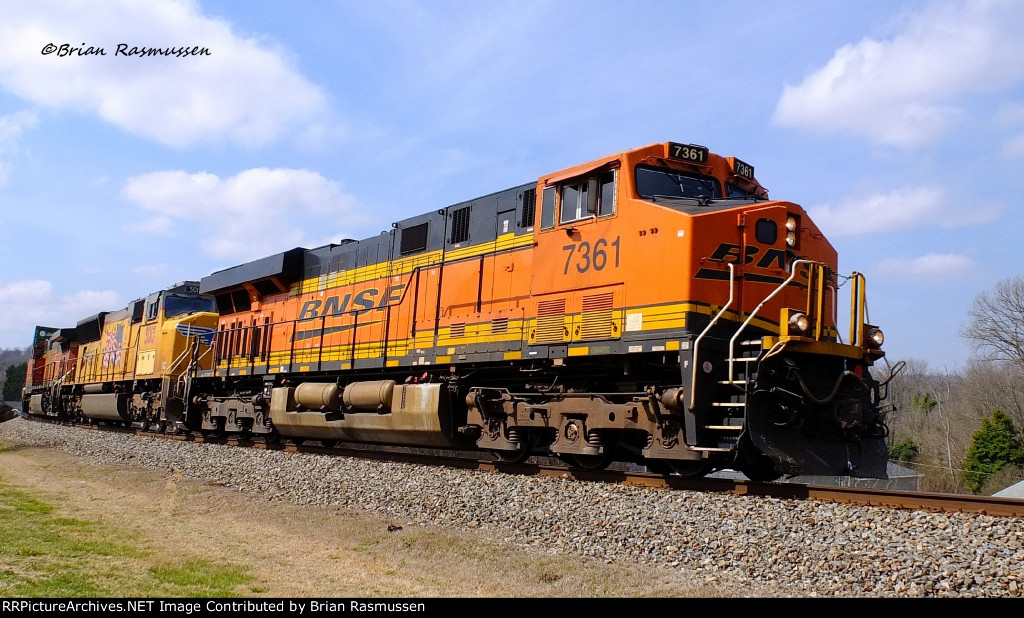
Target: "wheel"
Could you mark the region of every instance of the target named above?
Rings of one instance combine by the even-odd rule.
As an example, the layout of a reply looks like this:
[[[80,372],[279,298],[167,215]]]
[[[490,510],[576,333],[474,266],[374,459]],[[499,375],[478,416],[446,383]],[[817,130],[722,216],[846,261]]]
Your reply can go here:
[[[774,469],[774,465],[770,458],[760,453],[744,450],[738,458],[736,468],[751,480],[757,482],[768,482],[776,480],[782,475]]]
[[[214,428],[207,431],[204,435],[214,438],[223,438],[225,435],[225,420],[222,418],[214,421]]]
[[[530,449],[525,447],[515,451],[499,450],[492,450],[491,452],[498,461],[505,463],[522,463],[528,459],[531,454]]]
[[[611,451],[600,455],[570,455],[566,456],[566,460],[574,467],[586,470],[603,470],[612,462],[613,458]]]
[[[696,478],[705,476],[713,468],[709,462],[702,460],[669,460],[667,463],[672,472],[680,476],[690,478]]]
[[[520,444],[520,448],[514,451],[508,450],[499,450],[497,449],[490,451],[498,461],[510,463],[521,463],[526,461],[533,453],[538,441],[538,436],[532,432],[517,429],[509,431],[509,437],[511,442]]]
[[[327,448],[331,448],[337,445],[339,441],[335,440],[322,440],[321,442],[322,446]]]
[[[656,474],[667,475],[672,473],[672,469],[665,460],[653,459],[644,459],[643,464],[649,473]]]

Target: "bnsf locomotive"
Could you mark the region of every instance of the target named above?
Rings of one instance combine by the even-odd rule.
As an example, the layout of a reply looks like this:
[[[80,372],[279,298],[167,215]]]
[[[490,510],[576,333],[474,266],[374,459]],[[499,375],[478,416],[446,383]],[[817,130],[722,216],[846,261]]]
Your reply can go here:
[[[560,457],[576,467],[601,468],[616,460],[642,464],[654,471],[692,476],[723,468],[738,469],[753,479],[773,479],[785,474],[886,476],[884,385],[868,370],[883,354],[883,334],[868,318],[863,275],[839,276],[836,251],[799,205],[769,199],[750,165],[691,144],[668,142],[629,150],[541,177],[530,183],[400,221],[378,236],[310,249],[295,248],[142,297],[120,311],[89,316],[70,329],[37,329],[34,360],[24,395],[24,412],[75,421],[132,424],[164,431],[304,440],[476,450],[513,462],[535,455]],[[840,303],[849,308],[848,330],[837,323]],[[849,288],[849,305],[838,297],[842,284]]]

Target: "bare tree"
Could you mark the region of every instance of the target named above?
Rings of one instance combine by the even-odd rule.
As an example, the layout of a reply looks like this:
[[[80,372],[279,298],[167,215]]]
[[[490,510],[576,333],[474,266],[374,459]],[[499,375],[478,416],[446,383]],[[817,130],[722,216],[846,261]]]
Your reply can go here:
[[[968,313],[969,322],[960,334],[971,340],[976,350],[984,360],[1004,361],[1013,363],[1024,369],[1024,275],[999,281],[992,290],[980,293],[975,299]]]
[[[979,362],[975,361],[966,366],[963,396],[974,425],[977,426],[997,408],[1002,410],[1009,415],[1022,438],[1024,438],[1024,380],[1019,367],[1006,363]]]

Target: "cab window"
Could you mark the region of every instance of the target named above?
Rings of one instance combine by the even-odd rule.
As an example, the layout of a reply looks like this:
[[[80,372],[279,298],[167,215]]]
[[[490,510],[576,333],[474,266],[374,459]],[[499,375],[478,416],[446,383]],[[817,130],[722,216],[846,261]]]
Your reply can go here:
[[[211,312],[215,311],[213,299],[208,297],[192,297],[173,295],[167,295],[164,300],[165,306],[164,314],[166,318],[172,318],[179,315],[195,312]]]
[[[644,199],[650,199],[659,197],[670,198],[721,198],[722,194],[721,186],[717,179],[699,174],[658,166],[638,165],[635,170],[636,178],[636,189],[639,196]]]
[[[726,187],[727,189],[727,198],[752,199],[756,199],[759,197],[752,192],[746,190],[732,183],[727,183]]]
[[[561,210],[560,223],[566,223],[581,220],[595,216],[605,216],[614,214],[615,204],[615,191],[616,171],[610,171],[602,174],[584,179],[580,182],[563,185],[561,189]]]
[[[554,227],[555,223],[555,214],[556,188],[552,186],[544,188],[542,203],[541,229],[548,229]]]

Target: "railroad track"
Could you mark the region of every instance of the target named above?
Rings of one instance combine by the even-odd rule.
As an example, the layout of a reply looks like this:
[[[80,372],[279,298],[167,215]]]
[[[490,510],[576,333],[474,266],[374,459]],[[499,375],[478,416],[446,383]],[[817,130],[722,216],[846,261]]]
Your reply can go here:
[[[471,454],[439,454],[424,449],[394,448],[360,445],[323,446],[315,443],[276,442],[235,437],[215,437],[187,434],[160,433],[138,429],[106,425],[70,425],[81,429],[106,431],[173,440],[300,453],[340,456],[455,468],[507,474],[569,478],[590,482],[617,483],[633,486],[760,496],[776,498],[875,506],[886,508],[952,513],[958,512],[1003,517],[1024,517],[1024,500],[988,496],[874,489],[789,483],[767,483],[725,478],[690,478],[627,470],[588,470],[572,468],[552,460],[532,460],[522,463],[475,459]],[[64,424],[68,423],[28,416],[32,421]]]

